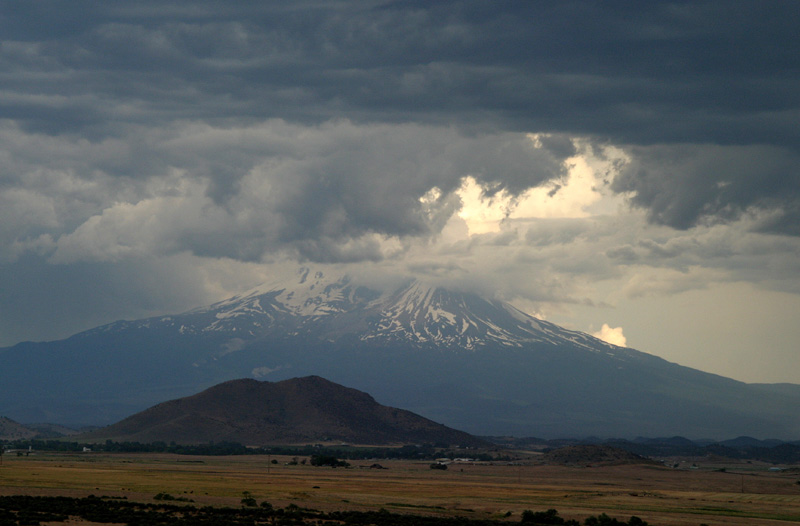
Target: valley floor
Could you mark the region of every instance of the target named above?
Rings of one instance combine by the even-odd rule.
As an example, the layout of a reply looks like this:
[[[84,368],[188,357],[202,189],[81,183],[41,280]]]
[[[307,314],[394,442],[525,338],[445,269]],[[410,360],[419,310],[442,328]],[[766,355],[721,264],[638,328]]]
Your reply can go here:
[[[767,465],[742,463],[699,465],[676,469],[652,465],[561,466],[496,463],[453,463],[445,470],[431,470],[429,462],[369,460],[351,462],[350,468],[315,467],[308,464],[288,465],[292,458],[268,456],[197,457],[162,454],[111,454],[90,452],[77,454],[34,453],[29,456],[4,455],[0,467],[0,495],[28,495],[85,497],[89,495],[120,498],[133,502],[155,503],[163,501],[165,494],[173,504],[241,507],[243,497],[283,508],[292,505],[324,511],[377,511],[382,509],[395,513],[519,521],[524,510],[542,511],[555,508],[561,517],[582,522],[586,517],[603,513],[625,522],[634,514],[653,526],[716,525],[772,525],[800,521],[800,468],[770,471]],[[369,467],[378,462],[384,469]]]

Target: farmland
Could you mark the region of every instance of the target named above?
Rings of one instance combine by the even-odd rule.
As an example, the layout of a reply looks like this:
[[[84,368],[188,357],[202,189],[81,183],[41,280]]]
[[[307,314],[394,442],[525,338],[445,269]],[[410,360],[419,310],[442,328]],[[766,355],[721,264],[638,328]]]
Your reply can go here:
[[[643,464],[576,466],[494,463],[454,463],[446,470],[431,470],[429,462],[378,460],[350,461],[350,468],[317,467],[285,457],[259,455],[214,457],[143,453],[55,453],[37,452],[28,456],[5,455],[0,470],[0,496],[19,495],[84,497],[93,495],[146,503],[157,502],[156,496],[196,506],[241,507],[243,497],[281,507],[293,506],[323,511],[386,511],[395,513],[519,522],[523,511],[557,509],[560,516],[582,522],[586,517],[603,513],[624,520],[636,515],[654,526],[683,525],[774,525],[777,521],[800,522],[800,471],[792,469],[775,472],[758,463],[681,464],[679,469]]]

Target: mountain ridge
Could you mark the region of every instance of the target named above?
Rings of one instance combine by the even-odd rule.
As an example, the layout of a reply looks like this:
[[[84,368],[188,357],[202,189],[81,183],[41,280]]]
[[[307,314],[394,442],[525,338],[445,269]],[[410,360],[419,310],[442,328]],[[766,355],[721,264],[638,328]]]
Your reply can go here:
[[[74,425],[108,424],[166,399],[183,397],[229,379],[249,377],[276,381],[297,376],[317,375],[373,394],[382,404],[405,408],[434,420],[478,435],[557,436],[687,436],[717,438],[743,435],[790,439],[800,436],[800,425],[794,408],[800,405],[800,386],[749,384],[685,367],[637,350],[619,347],[532,317],[501,301],[411,281],[379,291],[347,277],[303,270],[295,276],[183,314],[111,323],[56,342],[20,344],[0,351],[6,369],[17,373],[0,387],[0,411],[20,421],[57,421]]]

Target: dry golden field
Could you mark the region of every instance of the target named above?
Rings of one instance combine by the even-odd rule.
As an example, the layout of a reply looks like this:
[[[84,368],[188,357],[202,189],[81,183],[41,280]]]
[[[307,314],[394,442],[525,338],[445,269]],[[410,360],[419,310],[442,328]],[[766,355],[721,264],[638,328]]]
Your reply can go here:
[[[351,461],[351,468],[313,467],[309,465],[285,465],[289,458],[260,456],[195,457],[162,454],[36,453],[29,456],[4,456],[0,468],[0,495],[126,496],[131,500],[149,503],[158,492],[193,500],[198,505],[239,505],[244,492],[280,507],[290,504],[321,510],[375,510],[383,508],[393,512],[491,518],[518,521],[523,510],[543,511],[554,507],[563,518],[583,519],[603,512],[624,521],[634,514],[656,526],[685,525],[773,525],[800,522],[800,470],[769,472],[766,465],[741,463],[724,465],[699,465],[697,469],[675,469],[649,465],[629,465],[582,467],[466,463],[450,465],[447,471],[431,470],[427,462],[377,460],[385,469],[370,469],[373,460]]]

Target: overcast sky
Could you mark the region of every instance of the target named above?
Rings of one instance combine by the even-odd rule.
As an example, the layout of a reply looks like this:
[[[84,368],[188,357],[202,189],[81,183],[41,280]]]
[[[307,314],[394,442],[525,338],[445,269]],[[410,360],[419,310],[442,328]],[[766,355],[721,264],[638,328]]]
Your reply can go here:
[[[537,316],[687,365],[749,382],[800,382],[800,1],[637,2],[591,1],[296,1],[288,2],[0,0],[0,345],[61,338],[106,322],[188,310],[246,290],[281,270],[303,264],[366,275],[413,275],[498,296]]]

